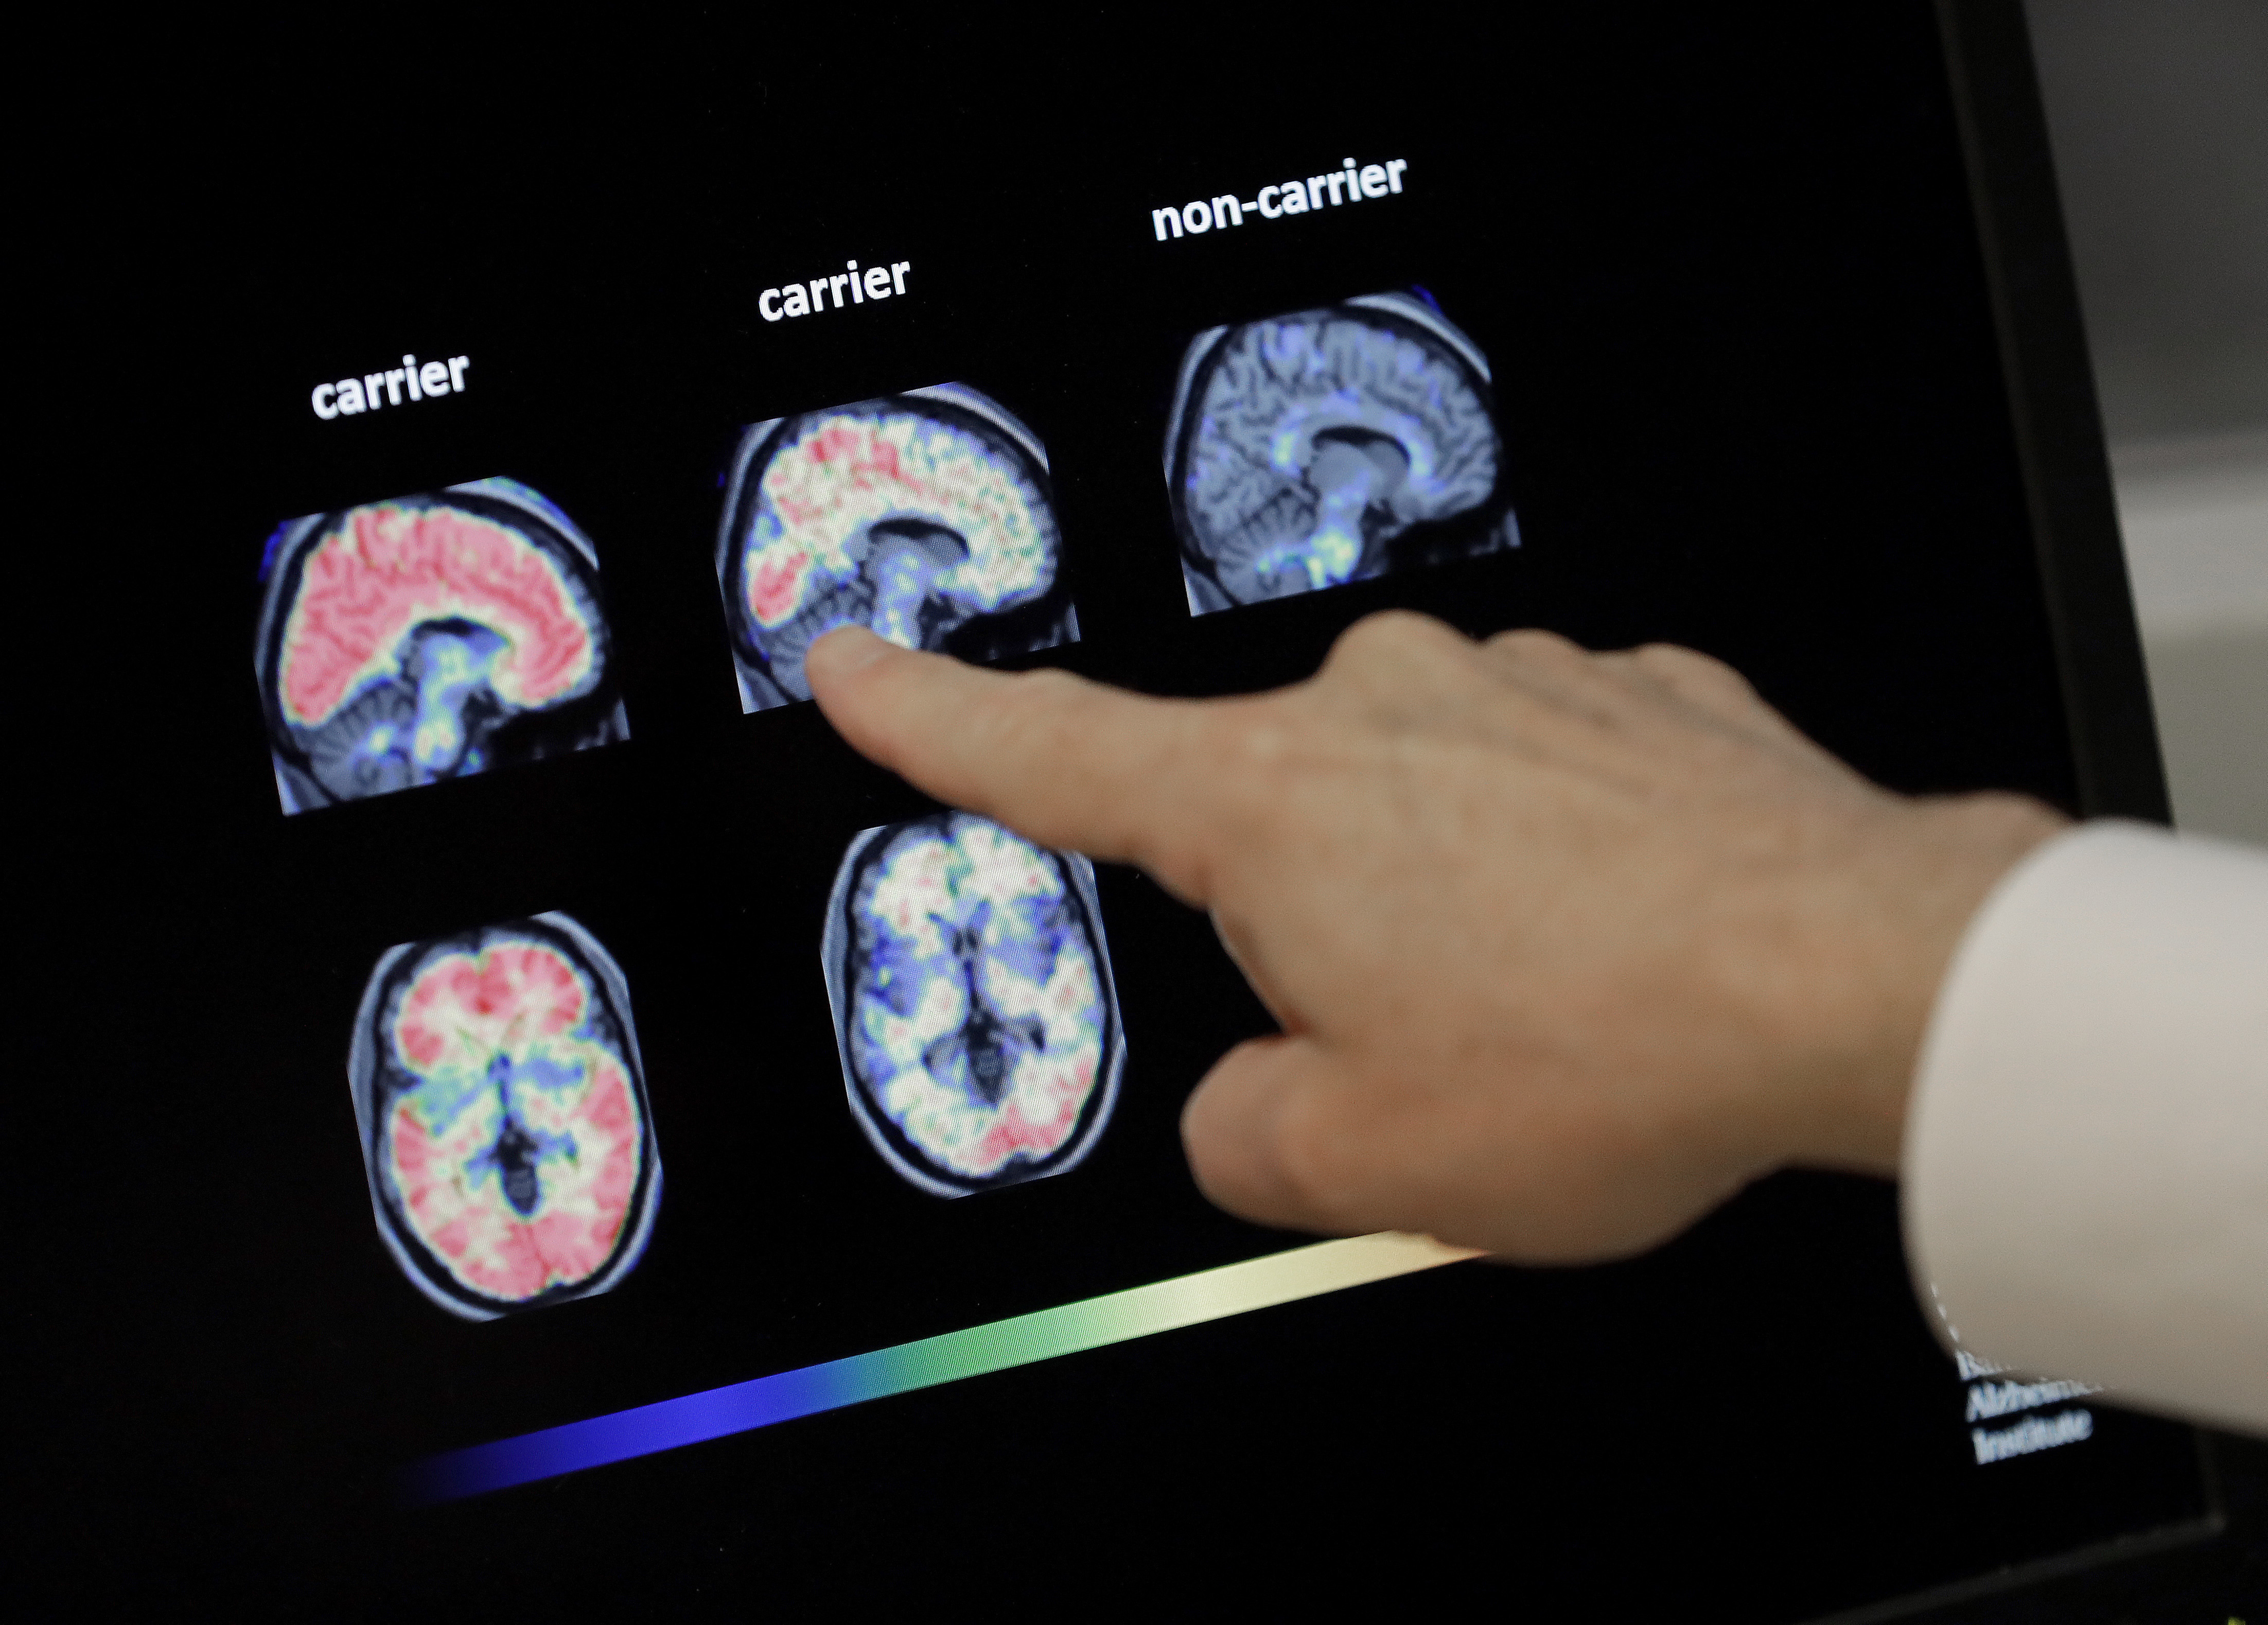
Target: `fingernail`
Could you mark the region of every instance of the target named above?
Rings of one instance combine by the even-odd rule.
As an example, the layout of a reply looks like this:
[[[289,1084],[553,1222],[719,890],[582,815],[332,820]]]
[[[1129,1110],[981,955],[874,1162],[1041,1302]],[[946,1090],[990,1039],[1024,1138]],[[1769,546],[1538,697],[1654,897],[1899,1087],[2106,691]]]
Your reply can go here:
[[[832,649],[823,656],[824,662],[842,675],[850,675],[881,658],[891,646],[883,639],[865,627],[846,624],[831,630],[814,641],[806,655],[806,667],[825,650]]]

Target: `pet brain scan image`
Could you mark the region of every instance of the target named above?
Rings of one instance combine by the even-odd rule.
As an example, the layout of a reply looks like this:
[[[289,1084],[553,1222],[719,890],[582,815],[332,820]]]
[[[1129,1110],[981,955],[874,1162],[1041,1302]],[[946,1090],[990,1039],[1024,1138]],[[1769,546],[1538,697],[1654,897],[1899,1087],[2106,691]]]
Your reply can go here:
[[[1519,545],[1517,523],[1500,491],[1504,458],[1486,358],[1427,298],[1388,293],[1204,332],[1189,343],[1180,370],[1165,452],[1166,472],[1191,614],[1202,614]]]
[[[460,1317],[479,1320],[605,1292],[637,1264],[652,1228],[661,1186],[661,1171],[626,985],[612,957],[575,920],[556,912],[391,949],[370,975],[350,1046],[350,1081],[376,1221],[384,1243],[409,1280],[431,1300]]]
[[[850,1106],[867,1138],[897,1173],[921,1190],[948,1198],[1062,1173],[1086,1157],[1105,1128],[1115,1103],[1125,1049],[1091,866],[1084,857],[1043,850],[986,819],[954,812],[866,831],[851,843],[834,886],[821,949]]]
[[[289,521],[269,538],[255,657],[278,793],[288,815],[627,739],[628,721],[610,671],[610,637],[599,597],[596,550],[564,513],[537,492],[511,479],[492,478]]]
[[[1030,431],[990,398],[962,385],[948,384],[754,425],[743,432],[731,466],[716,560],[744,708],[750,712],[810,698],[803,654],[821,633],[841,624],[862,624],[902,646],[946,651],[968,660],[993,660],[1077,639],[1076,613],[1060,578],[1058,535],[1045,450]]]

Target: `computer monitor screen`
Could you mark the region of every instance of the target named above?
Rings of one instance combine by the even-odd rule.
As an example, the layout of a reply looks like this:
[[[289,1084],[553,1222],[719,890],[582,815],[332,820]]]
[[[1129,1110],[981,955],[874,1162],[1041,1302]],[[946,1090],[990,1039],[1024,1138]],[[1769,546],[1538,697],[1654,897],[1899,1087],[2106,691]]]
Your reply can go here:
[[[247,146],[233,197],[177,247],[226,355],[175,381],[201,483],[166,525],[161,581],[195,764],[140,790],[139,809],[200,853],[168,883],[195,927],[163,978],[185,1009],[160,1137],[119,1128],[109,1175],[177,1215],[139,1344],[102,1355],[122,1392],[155,1362],[181,1401],[136,1422],[204,1562],[266,1563],[386,1602],[602,1598],[806,1608],[871,1595],[932,1604],[1485,1586],[1537,1617],[1810,1619],[2198,1525],[2210,1512],[2190,1430],[2108,1405],[2074,1373],[2005,1373],[1940,1347],[1909,1278],[1889,1184],[1815,1172],[1767,1178],[1656,1252],[1592,1268],[1513,1268],[1408,1237],[1313,1238],[1231,1219],[1194,1187],[1176,1128],[1184,1098],[1225,1049],[1270,1026],[1207,922],[1147,879],[930,801],[849,750],[811,704],[806,652],[839,624],[1003,670],[1054,665],[1159,695],[1232,694],[1300,680],[1366,614],[1412,609],[1476,635],[1538,625],[1599,648],[1668,639],[1722,656],[1822,743],[1903,791],[2005,787],[2080,808],[2073,717],[1939,13],[1923,6],[1518,8],[1182,21],[1106,11],[971,25],[902,16],[715,18],[672,37],[661,67],[443,66],[308,84]]]

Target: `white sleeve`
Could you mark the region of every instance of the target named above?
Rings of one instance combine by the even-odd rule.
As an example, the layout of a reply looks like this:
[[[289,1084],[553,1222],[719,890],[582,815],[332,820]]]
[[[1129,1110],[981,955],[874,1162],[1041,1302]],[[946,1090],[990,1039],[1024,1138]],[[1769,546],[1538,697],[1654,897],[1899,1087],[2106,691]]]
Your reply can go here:
[[[1908,1250],[1926,1304],[1933,1301],[1945,1333],[1974,1355],[2023,1370],[2095,1382],[2133,1405],[2255,1431],[2268,1431],[2268,853],[2125,823],[2096,823],[2050,841],[2003,879],[1972,920],[1946,975],[1923,1047],[1905,1129],[1903,1201]]]

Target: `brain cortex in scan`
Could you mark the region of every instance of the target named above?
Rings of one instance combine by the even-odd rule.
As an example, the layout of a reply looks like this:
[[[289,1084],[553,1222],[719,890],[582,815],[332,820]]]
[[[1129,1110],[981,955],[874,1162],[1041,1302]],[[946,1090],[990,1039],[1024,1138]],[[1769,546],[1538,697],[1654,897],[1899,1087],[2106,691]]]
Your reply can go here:
[[[607,950],[567,915],[553,913],[394,949],[380,959],[365,988],[350,1049],[349,1075],[380,1236],[407,1275],[431,1300],[467,1318],[484,1318],[606,1292],[633,1268],[644,1249],[659,1199],[661,1176],[625,982]]]
[[[270,538],[255,656],[278,791],[287,814],[359,799],[627,739],[627,720],[610,669],[610,638],[599,598],[597,553],[564,513],[527,486],[497,477],[288,522]]]
[[[1123,1062],[1123,1040],[1090,864],[1082,857],[1042,850],[995,824],[967,814],[946,813],[865,831],[853,841],[835,883],[822,949],[850,1108],[869,1140],[902,1178],[937,1196],[958,1196],[1064,1172],[1086,1156],[1109,1119]]]
[[[803,654],[821,633],[841,624],[858,624],[903,646],[948,651],[968,660],[995,659],[1077,639],[1076,613],[1060,579],[1058,536],[1045,451],[1029,430],[984,395],[950,384],[755,425],[744,432],[732,464],[717,559],[744,707],[749,712],[809,698]]]
[[[1485,357],[1427,300],[1392,292],[1351,299],[1337,305],[1207,331],[1190,343],[1181,368],[1166,448],[1166,469],[1191,612],[1198,615],[1518,545],[1517,524],[1502,493],[1503,452]]]

